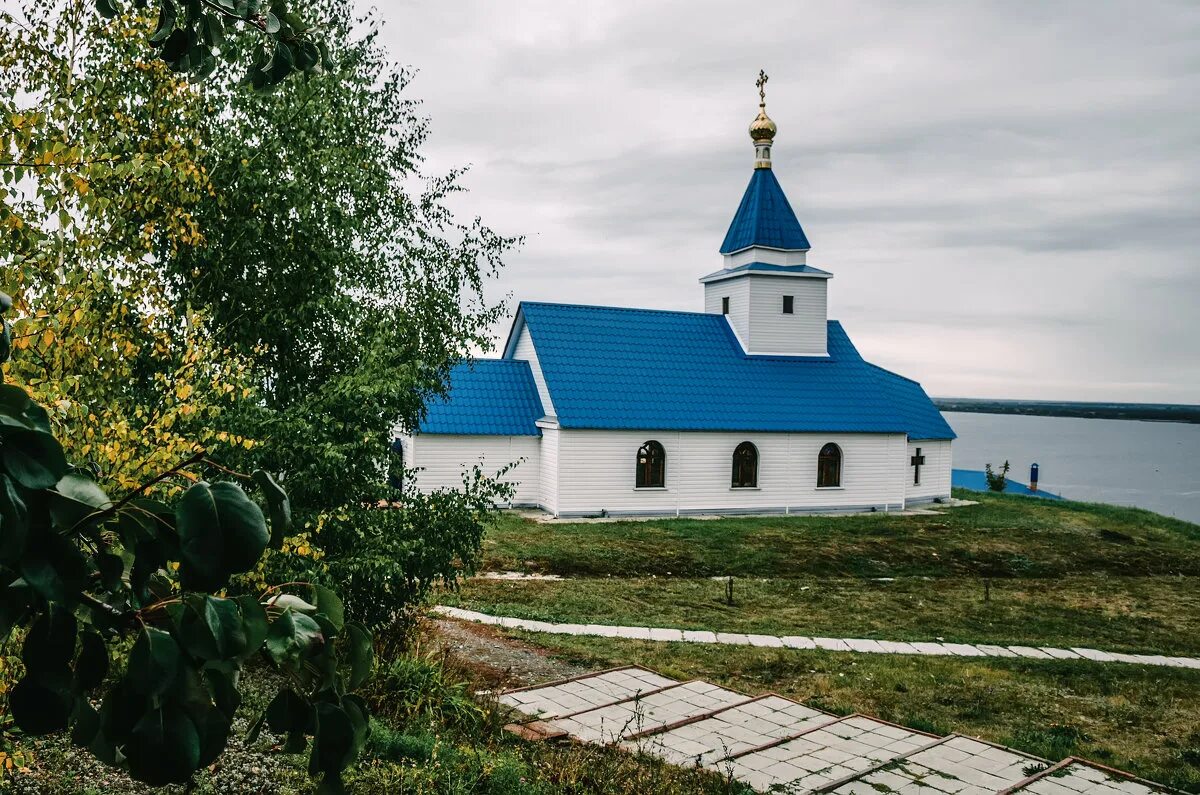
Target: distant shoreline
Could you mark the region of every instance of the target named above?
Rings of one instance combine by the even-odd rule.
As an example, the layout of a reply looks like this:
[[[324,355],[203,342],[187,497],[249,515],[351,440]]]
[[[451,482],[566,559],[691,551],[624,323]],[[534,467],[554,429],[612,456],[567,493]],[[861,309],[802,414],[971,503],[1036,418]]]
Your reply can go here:
[[[1200,424],[1200,405],[1173,404],[1076,402],[1068,401],[1039,401],[960,398],[932,398],[936,406],[942,412],[957,412],[1041,416],[1136,420]]]

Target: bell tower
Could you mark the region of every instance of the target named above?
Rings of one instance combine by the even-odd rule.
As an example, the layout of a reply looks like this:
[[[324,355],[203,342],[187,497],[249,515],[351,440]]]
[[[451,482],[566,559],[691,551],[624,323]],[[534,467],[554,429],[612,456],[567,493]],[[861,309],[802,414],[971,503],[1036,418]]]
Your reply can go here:
[[[778,127],[766,113],[765,92],[768,76],[761,70],[756,84],[760,98],[758,114],[748,129],[755,150],[754,171],[720,249],[725,267],[700,279],[705,288],[705,312],[725,314],[746,353],[753,355],[801,356],[827,357],[827,282],[833,275],[806,264],[811,246],[773,171],[772,148]]]

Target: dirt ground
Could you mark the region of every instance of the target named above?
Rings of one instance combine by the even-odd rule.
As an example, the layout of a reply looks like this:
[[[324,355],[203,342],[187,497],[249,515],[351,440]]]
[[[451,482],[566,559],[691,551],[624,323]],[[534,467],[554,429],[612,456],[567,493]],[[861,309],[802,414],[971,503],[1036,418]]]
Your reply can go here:
[[[443,650],[461,666],[472,671],[481,683],[492,690],[500,690],[567,678],[589,673],[589,669],[550,657],[543,652],[502,635],[492,627],[442,618],[429,621],[430,640],[438,649]]]

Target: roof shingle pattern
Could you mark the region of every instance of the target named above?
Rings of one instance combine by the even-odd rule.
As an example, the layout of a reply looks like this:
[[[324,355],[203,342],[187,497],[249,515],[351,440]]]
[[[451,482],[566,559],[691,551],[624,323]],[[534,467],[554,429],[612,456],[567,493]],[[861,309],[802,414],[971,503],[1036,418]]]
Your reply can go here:
[[[755,169],[720,249],[720,254],[728,254],[753,246],[790,250],[806,250],[810,248],[809,242],[772,169]]]

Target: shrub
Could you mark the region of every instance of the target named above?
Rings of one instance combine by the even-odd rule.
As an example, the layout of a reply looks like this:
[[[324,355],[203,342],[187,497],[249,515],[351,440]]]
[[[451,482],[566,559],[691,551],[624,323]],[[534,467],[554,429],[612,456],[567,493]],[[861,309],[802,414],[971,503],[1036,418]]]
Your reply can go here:
[[[991,463],[985,464],[985,477],[989,490],[996,492],[1001,492],[1005,491],[1007,483],[1007,475],[1010,470],[1010,462],[1006,460],[998,472],[993,470]]]

